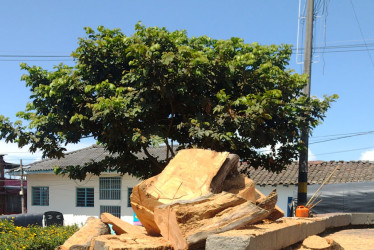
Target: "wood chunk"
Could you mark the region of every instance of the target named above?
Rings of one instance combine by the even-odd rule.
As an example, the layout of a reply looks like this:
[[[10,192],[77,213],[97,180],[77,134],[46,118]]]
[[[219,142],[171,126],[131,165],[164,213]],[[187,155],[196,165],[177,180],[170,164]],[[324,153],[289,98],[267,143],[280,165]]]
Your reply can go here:
[[[157,197],[153,197],[152,195],[148,194],[147,190],[152,186],[157,178],[156,176],[150,178],[143,181],[134,187],[130,196],[131,204],[132,208],[136,214],[139,220],[146,230],[149,235],[158,236],[160,235],[160,231],[154,221],[154,216],[153,211],[155,206],[162,205],[162,203],[158,201]]]
[[[274,189],[267,197],[260,199],[257,202],[256,200],[256,205],[264,209],[270,211],[268,212],[272,212],[276,205],[277,201],[277,196],[276,189]]]
[[[126,233],[137,234],[144,235],[146,232],[144,228],[139,226],[132,225],[109,213],[102,213],[101,216],[101,220],[102,222],[107,224],[111,224],[112,226],[113,231],[118,235]]]
[[[233,169],[237,169],[239,160],[239,156],[235,154],[229,154],[225,161],[221,167],[218,172],[214,177],[210,185],[210,191],[213,193],[219,193],[223,191],[224,186],[223,184],[227,176]]]
[[[313,235],[308,237],[303,241],[302,246],[307,249],[326,250],[331,249],[332,244],[331,240],[330,242],[323,238],[317,235]]]
[[[179,151],[177,155],[171,160],[162,173],[156,176],[142,182],[133,188],[133,192],[130,197],[132,207],[140,221],[150,235],[159,235],[160,231],[154,221],[154,217],[153,212],[155,207],[161,204],[168,204],[178,200],[193,199],[210,193],[211,185],[214,178],[218,173],[229,155],[229,152],[217,152],[209,150],[199,149],[186,149]],[[230,164],[224,167],[228,169],[221,172],[217,178],[217,183],[224,177],[226,172],[233,168],[236,157],[232,155],[232,160],[228,160]],[[219,189],[223,182],[222,183],[213,185],[215,189]]]
[[[65,243],[57,248],[57,249],[62,250],[83,250],[87,249],[88,250],[90,247],[92,238],[102,235],[111,233],[110,232],[109,227],[105,224],[99,219],[95,217],[89,217],[86,222],[84,226],[78,231],[72,235],[69,239],[65,241]]]
[[[261,208],[241,197],[230,193],[223,192],[219,194],[210,194],[193,200],[179,201],[171,204],[158,206],[154,209],[156,223],[160,229],[163,237],[169,240],[175,249],[195,249],[204,247],[206,238],[210,235],[236,229],[248,224],[252,224],[262,220],[268,215],[268,211]]]
[[[223,185],[223,191],[235,194],[249,201],[255,202],[256,198],[255,183],[245,175],[243,174],[236,173],[234,174],[229,176],[224,180]]]
[[[161,237],[153,237],[145,235],[121,234],[123,235],[104,235],[96,237],[92,239],[91,246],[90,250],[100,250],[104,249],[127,250],[169,250],[173,249],[171,245],[168,241]]]
[[[272,212],[267,218],[268,219],[274,221],[280,218],[284,217],[284,211],[280,208],[277,206],[275,206]],[[266,196],[261,193],[261,192],[256,189],[255,188],[256,196],[256,204],[257,204],[261,203],[265,198],[266,200]]]
[[[152,196],[158,198],[158,201],[164,204],[168,204],[174,201],[183,200],[194,199],[203,195],[211,193],[210,188],[213,179],[218,173],[229,154],[228,152],[217,152],[209,150],[199,149],[185,149],[179,151],[177,155],[172,159],[162,172],[157,177],[153,185],[147,189],[147,193]]]

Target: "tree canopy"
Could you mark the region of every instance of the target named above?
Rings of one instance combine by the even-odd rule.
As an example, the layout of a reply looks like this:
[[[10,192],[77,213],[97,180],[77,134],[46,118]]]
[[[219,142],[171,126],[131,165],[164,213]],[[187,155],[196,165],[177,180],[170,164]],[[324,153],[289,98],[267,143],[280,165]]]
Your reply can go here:
[[[86,37],[79,39],[79,46],[73,53],[75,67],[59,64],[50,72],[40,67],[21,64],[21,69],[28,71],[22,78],[31,91],[30,100],[25,110],[16,114],[27,126],[18,121],[11,123],[8,118],[0,115],[0,138],[10,142],[18,142],[20,147],[30,145],[30,152],[40,149],[45,157],[63,157],[66,143],[77,143],[83,138],[92,137],[114,155],[100,162],[87,164],[83,166],[71,166],[57,172],[68,173],[71,178],[84,179],[87,173],[99,174],[107,170],[130,174],[143,178],[160,173],[175,153],[172,143],[180,148],[198,147],[234,153],[254,167],[264,167],[273,171],[279,171],[296,158],[303,145],[300,139],[300,128],[305,127],[313,128],[325,117],[325,113],[337,96],[326,96],[322,99],[307,97],[301,92],[307,81],[307,76],[297,74],[287,68],[291,54],[291,45],[274,45],[264,46],[257,43],[248,44],[239,38],[216,40],[206,36],[188,37],[186,31],[171,32],[164,28],[146,27],[138,23],[132,36],[127,36],[118,29],[107,29],[101,26],[96,31],[85,27]],[[148,153],[147,148],[164,144],[167,146],[167,159],[158,159]],[[141,159],[135,155],[141,150],[149,157]]]

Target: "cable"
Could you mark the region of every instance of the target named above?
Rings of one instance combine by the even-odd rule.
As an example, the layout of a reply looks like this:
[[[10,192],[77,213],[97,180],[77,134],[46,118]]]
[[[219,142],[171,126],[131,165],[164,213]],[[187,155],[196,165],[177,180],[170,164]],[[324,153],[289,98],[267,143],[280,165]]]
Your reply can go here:
[[[371,131],[354,132],[350,133],[336,134],[329,135],[315,136],[311,136],[312,138],[316,138],[331,137],[339,136],[354,135],[360,135],[364,133],[374,133],[374,130],[369,130]]]
[[[356,13],[353,3],[353,1],[351,0],[350,1],[354,15],[360,30],[361,36],[366,46],[367,49],[366,41],[364,37],[362,29],[357,16]],[[368,54],[372,64],[372,65],[374,69],[374,62],[369,51],[368,50]]]
[[[40,60],[36,59],[3,59],[5,60],[1,59],[0,60],[0,61],[7,62],[15,61],[18,62],[22,61],[23,62],[38,61],[49,61],[47,62],[54,61],[59,61],[57,62],[66,61],[73,61],[73,59],[65,59],[57,60],[59,59],[46,60],[38,59]]]
[[[348,138],[352,137],[365,135],[369,134],[374,133],[374,131],[369,132],[357,134],[344,136],[343,136],[335,138],[328,139],[314,142],[308,143],[310,144],[314,144],[326,142],[337,140]]]
[[[72,56],[60,55],[1,55],[0,53],[0,57],[27,57],[40,58],[38,57],[47,58],[55,58],[66,57],[70,57]]]
[[[347,152],[357,151],[367,149],[374,149],[374,147],[371,146],[371,147],[358,148],[354,149],[347,150],[337,151],[325,153],[318,154],[314,154],[315,156],[320,155],[324,155],[333,154]]]

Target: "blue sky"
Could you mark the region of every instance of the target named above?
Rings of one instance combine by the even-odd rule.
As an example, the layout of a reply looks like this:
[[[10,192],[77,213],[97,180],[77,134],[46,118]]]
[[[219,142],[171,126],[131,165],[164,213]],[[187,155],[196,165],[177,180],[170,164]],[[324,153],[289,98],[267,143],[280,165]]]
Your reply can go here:
[[[9,57],[11,55],[69,55],[77,46],[78,37],[86,36],[82,27],[88,26],[96,29],[100,25],[110,28],[120,28],[127,36],[133,33],[135,24],[140,21],[147,26],[158,26],[165,27],[169,30],[186,29],[189,36],[207,35],[217,39],[227,39],[234,36],[243,38],[247,43],[258,42],[263,45],[288,43],[296,46],[297,40],[299,5],[299,0],[276,0],[256,1],[252,0],[222,1],[218,0],[160,1],[95,1],[22,1],[3,1],[0,16],[0,29],[1,33],[0,46],[0,113],[15,120],[15,113],[24,109],[30,93],[21,79],[20,61],[50,69],[60,61],[73,66],[72,61],[67,58],[50,59]],[[324,122],[314,130],[310,142],[310,160],[374,160],[374,116],[372,111],[374,106],[373,90],[374,68],[374,39],[374,17],[372,13],[374,9],[374,1],[368,0],[315,0],[316,4],[328,4],[327,12],[318,19],[315,46],[339,46],[322,54],[315,53],[312,75],[311,95],[321,97],[325,94],[337,94],[341,97],[331,107]],[[27,153],[27,148],[19,149],[14,145],[0,141],[0,154],[7,154],[5,160],[18,163],[21,157],[26,164],[40,158],[40,153],[32,155]],[[289,67],[301,74],[303,65],[296,63],[296,57],[292,56]],[[92,141],[84,141],[78,145],[69,145],[69,151],[92,144]],[[339,137],[330,135],[353,136],[337,140],[318,142]],[[357,136],[360,131],[364,135]]]

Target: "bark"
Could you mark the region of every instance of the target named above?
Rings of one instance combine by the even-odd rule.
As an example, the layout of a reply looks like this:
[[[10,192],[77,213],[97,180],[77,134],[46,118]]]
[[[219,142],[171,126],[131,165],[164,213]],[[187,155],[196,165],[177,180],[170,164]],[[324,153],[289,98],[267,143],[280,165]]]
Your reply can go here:
[[[269,212],[257,206],[253,203],[241,197],[230,193],[223,192],[219,194],[210,194],[194,200],[180,201],[167,205],[163,205],[155,208],[155,221],[161,231],[162,236],[171,242],[175,249],[198,249],[204,247],[206,238],[210,235],[240,228],[246,225],[255,223],[264,219]]]

